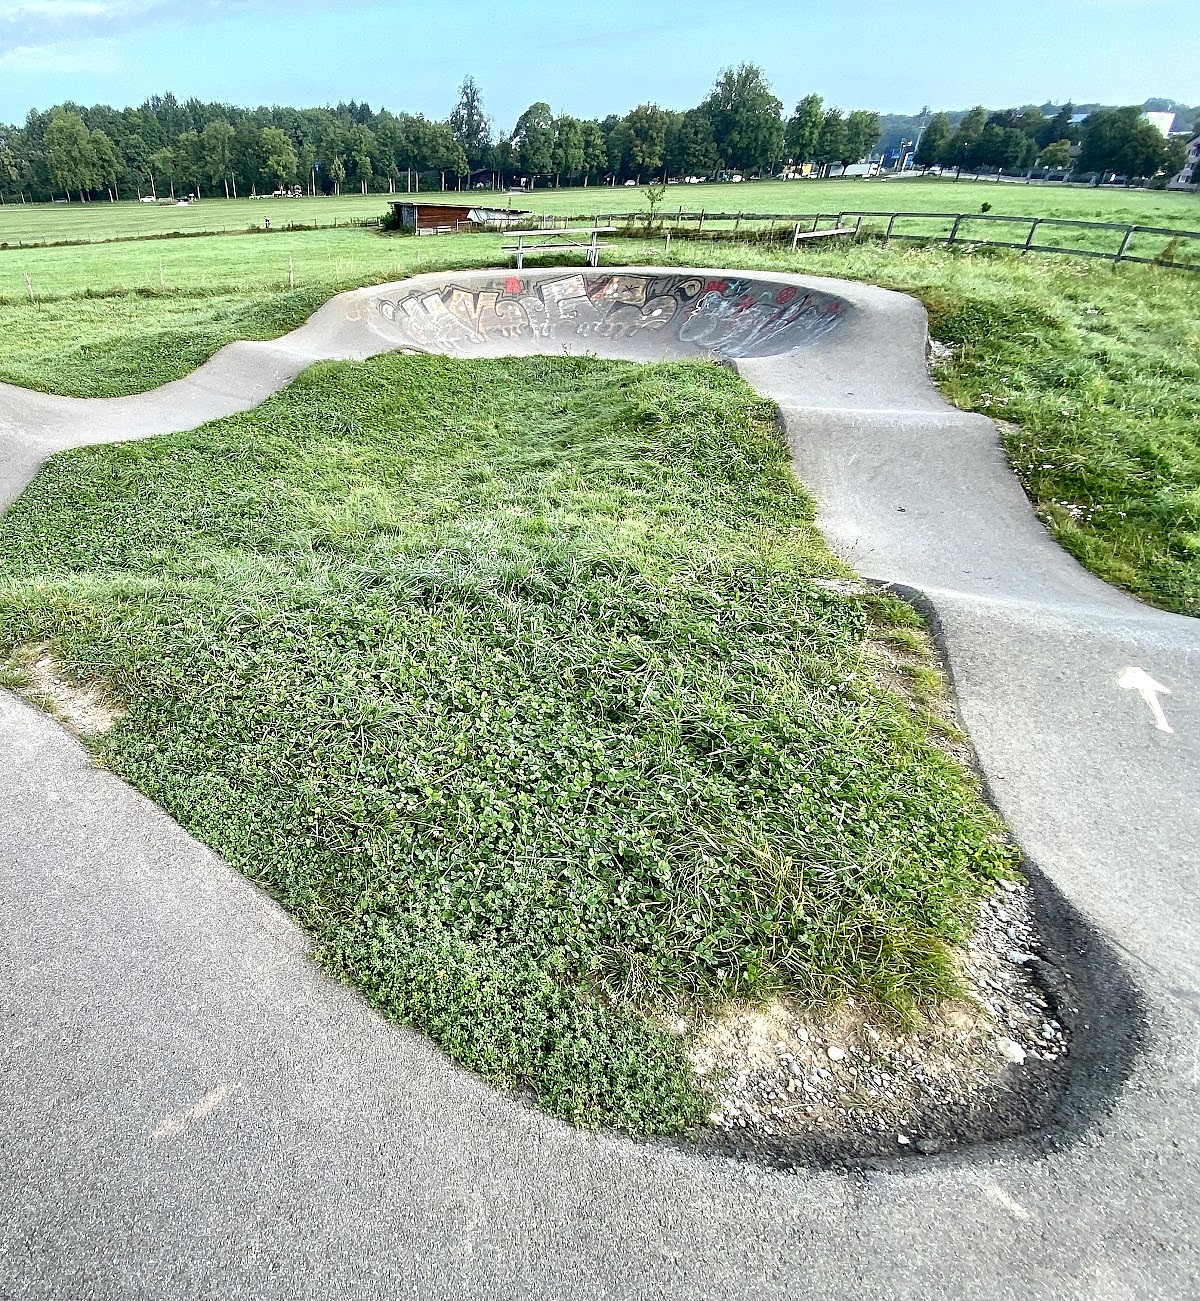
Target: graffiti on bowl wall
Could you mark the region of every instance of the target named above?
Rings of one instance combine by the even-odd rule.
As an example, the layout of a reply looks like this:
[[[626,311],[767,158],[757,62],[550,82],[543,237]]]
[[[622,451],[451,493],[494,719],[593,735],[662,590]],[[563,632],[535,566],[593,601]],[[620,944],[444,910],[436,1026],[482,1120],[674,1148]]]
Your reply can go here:
[[[418,345],[440,350],[571,335],[581,338],[627,340],[646,333],[670,335],[699,352],[715,352],[732,357],[765,356],[787,351],[828,333],[840,321],[844,306],[837,298],[789,285],[742,279],[710,279],[698,276],[574,273],[551,279],[527,279],[516,274],[478,287],[452,285],[374,301],[373,307],[390,331],[397,329]]]

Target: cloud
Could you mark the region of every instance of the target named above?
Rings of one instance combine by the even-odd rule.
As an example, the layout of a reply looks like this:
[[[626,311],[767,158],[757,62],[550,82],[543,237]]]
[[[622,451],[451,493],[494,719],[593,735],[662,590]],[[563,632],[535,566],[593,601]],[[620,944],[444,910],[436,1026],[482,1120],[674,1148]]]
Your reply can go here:
[[[60,73],[75,74],[112,74],[122,69],[123,63],[117,41],[106,39],[47,42],[35,45],[19,45],[9,49],[0,50],[0,72],[16,75],[40,75]]]
[[[0,57],[15,56],[18,51],[123,35],[141,29],[169,25],[199,25],[217,22],[247,13],[281,11],[287,21],[304,12],[361,7],[362,0],[0,0]]]
[[[175,0],[0,0],[0,57],[8,58],[35,48],[51,48],[66,42],[74,44],[91,39],[113,36],[178,7]]]

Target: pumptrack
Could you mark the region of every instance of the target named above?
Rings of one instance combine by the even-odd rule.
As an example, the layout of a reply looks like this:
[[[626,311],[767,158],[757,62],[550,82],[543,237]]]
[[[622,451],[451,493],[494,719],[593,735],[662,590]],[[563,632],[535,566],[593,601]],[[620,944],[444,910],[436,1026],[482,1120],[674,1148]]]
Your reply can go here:
[[[470,356],[571,352],[637,359],[722,356],[779,409],[797,474],[817,498],[825,537],[863,575],[917,601],[938,635],[987,788],[1032,865],[1044,928],[1080,1007],[1069,1086],[1048,1129],[940,1157],[778,1170],[717,1155],[574,1131],[452,1067],[423,1037],[384,1023],[308,963],[304,937],[272,904],[147,801],[103,771],[52,720],[0,692],[1,1074],[0,1293],[14,1296],[763,1297],[1189,1298],[1198,1295],[1200,1020],[1196,811],[1200,804],[1200,622],[1151,610],[1088,575],[1041,528],[1003,456],[993,423],[948,406],[927,376],[925,313],[915,300],[859,284],[794,276],[647,268],[576,271],[446,273],[339,295],[284,339],[229,345],[188,378],[131,398],[74,401],[0,385],[0,509],[17,496],[47,455],[64,448],[178,431],[255,405],[314,362],[406,349]],[[1128,670],[1141,669],[1164,687],[1162,725]]]

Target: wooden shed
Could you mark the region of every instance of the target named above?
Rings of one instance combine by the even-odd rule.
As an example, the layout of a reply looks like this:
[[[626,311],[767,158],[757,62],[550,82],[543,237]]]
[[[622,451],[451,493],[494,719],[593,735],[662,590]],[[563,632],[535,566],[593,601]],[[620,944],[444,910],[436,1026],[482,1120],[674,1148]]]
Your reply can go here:
[[[390,202],[398,217],[400,229],[416,234],[447,233],[457,230],[475,230],[490,226],[504,226],[523,221],[532,214],[525,210],[491,207],[479,204],[469,205],[399,200]]]

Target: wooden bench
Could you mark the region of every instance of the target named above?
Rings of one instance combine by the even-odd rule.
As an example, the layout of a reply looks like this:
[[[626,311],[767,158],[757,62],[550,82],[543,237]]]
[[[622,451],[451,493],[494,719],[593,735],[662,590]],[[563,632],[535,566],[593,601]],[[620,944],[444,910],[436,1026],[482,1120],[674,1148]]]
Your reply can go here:
[[[572,250],[583,250],[586,254],[587,264],[593,268],[598,266],[599,250],[613,247],[613,245],[599,243],[599,235],[615,232],[616,227],[581,228],[543,229],[533,231],[511,232],[516,237],[516,243],[504,245],[502,250],[515,253],[516,269],[523,269],[524,254],[532,252]]]
[[[797,227],[792,243],[792,248],[794,252],[801,242],[835,237],[852,236],[857,233],[857,227],[845,227],[839,226],[833,228],[803,232]]]

